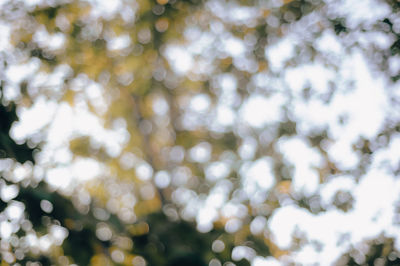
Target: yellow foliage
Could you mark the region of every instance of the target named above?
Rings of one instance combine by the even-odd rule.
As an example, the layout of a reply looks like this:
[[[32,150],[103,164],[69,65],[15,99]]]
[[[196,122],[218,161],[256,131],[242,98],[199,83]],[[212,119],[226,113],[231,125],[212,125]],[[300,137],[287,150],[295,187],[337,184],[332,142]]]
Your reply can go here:
[[[264,18],[265,18],[272,12],[268,9],[263,9],[262,12]]]
[[[157,197],[155,197],[149,200],[139,202],[135,205],[134,210],[137,216],[143,216],[154,212],[159,210],[161,207],[161,202],[159,198]]]
[[[102,254],[97,254],[93,256],[90,261],[90,264],[94,266],[109,266],[113,265],[109,258],[108,257]]]
[[[101,204],[105,205],[109,197],[109,194],[107,190],[104,186],[104,183],[100,182],[97,180],[92,180],[94,181],[90,181],[86,182],[85,187],[85,188],[91,196],[95,197],[99,202]]]
[[[269,239],[270,238],[265,237],[264,239],[264,243],[269,247],[269,251],[270,250],[273,257],[278,258],[284,255],[290,254],[288,250],[282,250]]]
[[[144,13],[149,11],[152,7],[151,2],[153,1],[145,0],[136,0],[136,3],[137,1],[139,8],[140,6],[139,11],[139,15],[145,14]]]
[[[168,3],[170,1],[166,0],[157,0],[157,3],[161,5],[164,5]]]
[[[250,234],[250,230],[249,225],[243,225],[241,229],[237,232],[235,233],[234,238],[234,243],[238,245],[245,242],[245,241],[249,235]]]
[[[149,233],[149,225],[145,222],[141,222],[136,224],[128,226],[128,231],[134,236],[138,236],[143,235]]]
[[[284,5],[291,3],[291,2],[295,0],[283,0]]]
[[[291,189],[291,181],[289,180],[286,180],[279,182],[277,186],[277,189],[280,193],[285,194],[289,194]]]
[[[1,262],[1,266],[8,266],[11,265],[3,260]]]
[[[74,106],[75,94],[76,93],[72,90],[68,90],[70,89],[66,90],[63,96],[62,100],[66,101],[69,105]]]
[[[77,138],[70,140],[69,147],[72,153],[73,152],[75,155],[87,157],[91,155],[92,153],[92,149],[90,145],[90,137],[86,136],[78,138]]]

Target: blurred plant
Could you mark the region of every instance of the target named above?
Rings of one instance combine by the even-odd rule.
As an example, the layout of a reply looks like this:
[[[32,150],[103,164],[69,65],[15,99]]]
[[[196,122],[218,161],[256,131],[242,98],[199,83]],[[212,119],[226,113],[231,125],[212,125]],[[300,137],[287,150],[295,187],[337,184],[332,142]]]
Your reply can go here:
[[[300,230],[292,233],[289,247],[278,242],[273,227],[275,217],[288,206],[295,206],[299,212],[316,217],[331,210],[345,213],[352,211],[355,200],[347,187],[331,192],[330,185],[339,179],[348,184],[358,183],[377,164],[394,176],[397,170],[388,158],[373,157],[394,143],[400,127],[397,111],[379,116],[375,101],[396,110],[400,97],[393,87],[399,78],[400,30],[398,1],[378,1],[382,11],[377,16],[347,12],[345,3],[313,0],[267,1],[163,1],[63,1],[5,1],[0,12],[1,24],[8,30],[7,43],[0,50],[1,95],[0,116],[1,189],[2,201],[0,218],[1,256],[6,263],[37,261],[44,265],[112,265],[250,265],[265,256],[269,261],[291,263],[291,256],[308,244],[324,249]],[[358,87],[369,85],[356,80],[366,64],[374,74],[380,73],[387,88],[383,101],[375,90],[361,91]],[[370,261],[376,261],[383,253],[377,248]]]

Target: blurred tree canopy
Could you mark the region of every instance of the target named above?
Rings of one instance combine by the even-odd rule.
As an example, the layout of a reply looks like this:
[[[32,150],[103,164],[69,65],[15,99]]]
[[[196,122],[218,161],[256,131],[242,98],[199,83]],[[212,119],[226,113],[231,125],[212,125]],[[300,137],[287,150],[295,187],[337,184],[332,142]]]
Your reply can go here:
[[[329,252],[329,244],[317,242],[331,228],[322,220],[333,212],[345,218],[366,207],[359,204],[366,183],[379,190],[373,178],[380,176],[395,187],[400,170],[399,153],[400,111],[400,2],[396,0],[357,1],[283,0],[254,1],[190,0],[129,0],[99,1],[52,0],[16,1],[2,1],[0,11],[0,124],[0,256],[4,265],[273,265],[309,265],[302,261],[309,247],[317,252]],[[331,258],[337,265],[398,265],[400,255],[394,231],[381,229],[375,237],[367,233],[353,242],[345,231],[332,240],[342,252]],[[320,233],[315,236],[303,230],[298,217],[319,219]],[[400,220],[398,208],[389,210],[395,229]],[[378,220],[386,215],[373,213],[360,219]],[[368,190],[372,202],[380,202],[380,195]],[[280,240],[276,228],[282,228],[289,240]],[[399,199],[393,192],[388,192],[398,204]],[[314,256],[324,266],[329,262]],[[283,216],[291,207],[292,215]]]

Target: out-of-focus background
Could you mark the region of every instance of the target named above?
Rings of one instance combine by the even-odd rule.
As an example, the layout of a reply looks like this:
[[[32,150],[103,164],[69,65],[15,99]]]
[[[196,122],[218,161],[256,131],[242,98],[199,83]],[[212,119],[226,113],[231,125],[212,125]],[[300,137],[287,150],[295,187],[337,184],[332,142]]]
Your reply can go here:
[[[250,1],[196,0],[81,0],[1,0],[0,5],[0,247],[1,265],[205,265],[213,266],[254,265],[400,265],[400,5],[399,0],[254,0]]]

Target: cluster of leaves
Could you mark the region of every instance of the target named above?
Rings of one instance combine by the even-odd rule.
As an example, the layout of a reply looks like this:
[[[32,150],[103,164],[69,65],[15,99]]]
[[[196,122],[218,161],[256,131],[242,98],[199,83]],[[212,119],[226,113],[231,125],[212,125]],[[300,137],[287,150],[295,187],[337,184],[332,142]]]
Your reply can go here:
[[[238,110],[255,94],[273,98],[278,93],[276,88],[256,84],[257,74],[273,83],[284,79],[283,69],[311,62],[323,61],[330,69],[338,70],[340,60],[318,51],[314,41],[326,31],[333,31],[347,50],[360,46],[369,56],[372,68],[385,72],[393,83],[399,79],[399,73],[390,69],[390,60],[400,54],[400,31],[393,16],[371,24],[354,26],[343,17],[332,14],[324,1],[306,0],[290,0],[277,4],[261,1],[226,3],[222,1],[139,0],[135,1],[119,1],[120,7],[112,11],[99,11],[95,4],[84,1],[41,2],[32,6],[20,1],[8,1],[1,12],[1,20],[11,28],[11,50],[1,54],[5,72],[10,69],[9,65],[29,63],[35,71],[17,82],[0,76],[0,84],[19,95],[10,99],[3,98],[0,107],[0,158],[12,158],[15,165],[33,162],[36,155],[40,162],[33,166],[43,171],[39,178],[33,174],[24,181],[18,181],[19,193],[12,201],[23,203],[26,217],[19,222],[30,221],[32,227],[13,231],[16,240],[33,233],[45,236],[53,224],[68,229],[68,234],[62,244],[48,250],[21,248],[19,244],[2,244],[2,257],[9,263],[17,262],[40,261],[43,265],[75,263],[79,265],[119,265],[142,264],[144,259],[149,265],[206,265],[211,261],[226,265],[236,258],[235,265],[249,265],[251,258],[232,255],[236,246],[250,247],[258,256],[281,256],[290,252],[276,247],[264,223],[262,230],[252,229],[250,224],[259,217],[270,218],[273,212],[290,202],[314,214],[326,211],[317,192],[296,191],[292,182],[295,168],[279,148],[280,141],[299,136],[321,157],[322,163],[313,168],[321,184],[339,174],[347,174],[359,178],[368,171],[371,154],[384,147],[398,130],[398,121],[388,121],[386,127],[373,138],[361,138],[352,148],[361,158],[354,168],[341,167],[331,157],[325,144],[335,141],[327,128],[311,130],[300,129],[296,115],[288,104],[284,105],[282,119],[274,123],[247,125],[244,121],[230,122],[218,120],[218,110]],[[16,142],[9,136],[12,125],[17,119],[16,111],[29,108],[43,98],[67,105],[73,110],[92,114],[97,117],[107,132],[117,132],[110,146],[88,129],[78,129],[67,139],[72,157],[67,163],[89,157],[102,165],[104,171],[94,179],[62,189],[45,179],[47,170],[63,166],[64,162],[51,159],[57,147],[46,146],[48,126],[27,134]],[[277,68],[266,57],[265,47],[272,47],[288,35],[292,28],[305,26],[311,29],[295,47],[296,55]],[[270,159],[274,182],[269,188],[263,181],[248,185],[245,176],[251,162],[265,160]],[[328,104],[341,89],[332,83],[328,91],[320,95],[308,83],[301,89],[304,102],[317,97]],[[389,47],[360,43],[353,37],[369,31],[380,33],[393,39]],[[351,210],[354,199],[348,191],[338,191],[331,205],[344,212]],[[368,262],[379,260],[381,255],[394,250],[393,246],[370,244],[372,252]],[[200,214],[206,204],[212,205],[216,216],[204,225]],[[224,203],[234,206],[234,214],[224,214],[214,195],[222,195]],[[237,82],[237,93],[229,94],[222,87],[223,79]],[[240,10],[231,14],[217,14],[222,7]],[[222,250],[213,251],[212,244],[219,240],[225,244]],[[399,14],[399,2],[388,1],[394,13]],[[291,104],[295,97],[289,89],[283,91]],[[180,58],[193,68],[173,65]],[[350,251],[345,263],[357,264]],[[235,46],[237,39],[244,40],[244,48]],[[315,13],[319,21],[315,24],[308,21]],[[46,210],[42,202],[50,202],[53,210]],[[238,12],[251,14],[236,20]],[[191,47],[191,54],[185,54],[183,47]],[[42,136],[39,141],[31,142],[37,134]],[[4,177],[6,186],[14,179]],[[2,210],[12,203],[2,202]],[[241,55],[236,49],[244,49]]]

